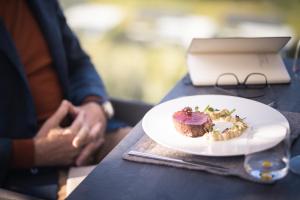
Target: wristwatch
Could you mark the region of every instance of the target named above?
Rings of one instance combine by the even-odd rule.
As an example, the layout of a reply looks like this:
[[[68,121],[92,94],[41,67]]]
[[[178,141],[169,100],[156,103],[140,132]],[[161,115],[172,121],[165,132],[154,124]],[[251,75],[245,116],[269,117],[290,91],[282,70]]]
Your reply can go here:
[[[104,111],[107,118],[110,119],[114,116],[114,109],[111,102],[109,101],[104,101],[106,102],[102,102],[101,105]]]
[[[114,115],[114,109],[111,102],[108,100],[104,101],[100,98],[102,97],[95,96],[91,96],[93,95],[86,97],[83,102],[83,103],[94,102],[98,104],[103,110],[107,118],[107,119],[111,119]]]

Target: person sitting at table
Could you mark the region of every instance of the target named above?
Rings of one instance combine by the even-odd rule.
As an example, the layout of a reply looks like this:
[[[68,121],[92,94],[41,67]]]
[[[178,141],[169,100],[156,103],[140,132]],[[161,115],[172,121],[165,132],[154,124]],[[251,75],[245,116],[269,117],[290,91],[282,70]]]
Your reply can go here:
[[[52,167],[49,171],[54,171],[53,167],[77,165],[81,166],[93,163],[94,155],[101,150],[98,156],[102,157],[120,140],[126,135],[129,130],[124,123],[112,119],[112,109],[103,83],[86,53],[81,48],[78,40],[67,24],[60,6],[56,0],[49,1],[33,0],[1,0],[0,5],[0,89],[1,93],[0,108],[0,183],[3,187],[10,188],[33,194],[28,188],[38,175],[47,170],[43,169],[38,170],[33,167]],[[18,184],[20,177],[26,177],[25,190],[13,184]],[[105,132],[114,132],[115,132],[110,141],[105,142]],[[50,176],[51,181],[54,177],[56,183],[56,177]],[[49,179],[41,179],[46,183]]]

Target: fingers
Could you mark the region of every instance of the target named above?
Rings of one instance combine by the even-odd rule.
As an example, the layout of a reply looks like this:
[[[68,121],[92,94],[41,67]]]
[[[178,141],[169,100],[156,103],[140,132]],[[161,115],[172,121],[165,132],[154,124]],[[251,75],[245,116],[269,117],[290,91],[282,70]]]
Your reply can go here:
[[[92,128],[90,132],[90,136],[93,140],[97,140],[100,136],[101,132],[100,133],[102,126],[103,125],[99,122],[95,124]]]
[[[63,134],[72,134],[77,135],[79,131],[82,127],[83,126],[85,113],[82,111],[81,111],[71,125],[71,126],[64,131]]]
[[[57,135],[63,134],[62,133],[64,130],[60,128],[53,128],[55,129],[51,129],[48,133],[47,137],[50,139],[57,137]]]
[[[94,141],[98,139],[100,136],[101,124],[102,123],[98,122],[90,130],[89,127],[87,125],[83,125],[78,133],[74,139],[72,143],[74,147],[78,148],[79,147],[84,145],[94,140]]]
[[[73,147],[72,143],[73,137],[72,135],[65,135],[61,134],[62,129],[52,129],[47,137],[40,138],[36,138],[34,139],[35,151],[35,164],[38,166],[55,166],[75,164],[76,159],[80,153],[82,149]]]
[[[87,145],[82,151],[79,155],[77,159],[76,160],[76,164],[77,166],[81,166],[87,164],[88,164],[89,159],[98,148],[102,145],[103,145],[104,141],[105,141],[103,137],[101,137],[96,141]]]
[[[65,100],[63,100],[59,107],[53,115],[49,118],[48,123],[49,123],[54,127],[59,125],[62,120],[66,117],[69,112],[77,113],[77,108],[74,107],[69,101]]]
[[[76,118],[78,115],[80,111],[80,109],[79,108],[75,106],[71,106],[69,112],[70,113],[72,117]]]
[[[89,141],[87,141],[89,134],[90,129],[89,128],[87,125],[83,125],[76,136],[75,137],[72,142],[72,145],[76,148],[80,147],[86,144]]]

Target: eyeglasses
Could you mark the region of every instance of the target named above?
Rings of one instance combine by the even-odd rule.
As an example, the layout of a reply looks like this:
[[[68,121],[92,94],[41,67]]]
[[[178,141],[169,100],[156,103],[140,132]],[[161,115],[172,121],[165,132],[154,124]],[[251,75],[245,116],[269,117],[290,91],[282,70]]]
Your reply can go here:
[[[222,90],[224,92],[232,95],[237,96],[248,98],[256,98],[261,97],[265,95],[265,88],[270,87],[268,83],[266,75],[265,75],[261,73],[252,73],[248,74],[242,82],[240,82],[236,74],[232,73],[223,73],[218,76],[216,80],[215,86],[218,90]]]

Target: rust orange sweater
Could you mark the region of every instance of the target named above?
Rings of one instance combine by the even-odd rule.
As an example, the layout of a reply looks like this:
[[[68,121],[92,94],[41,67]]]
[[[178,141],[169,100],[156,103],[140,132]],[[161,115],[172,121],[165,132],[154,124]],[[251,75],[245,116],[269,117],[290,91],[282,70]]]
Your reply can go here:
[[[11,35],[14,42],[26,74],[32,96],[34,101],[38,122],[41,125],[59,106],[63,98],[62,89],[59,82],[58,77],[52,65],[52,59],[47,45],[39,26],[28,5],[26,0],[0,0],[0,16],[4,22],[7,30]],[[13,167],[20,168],[27,168],[33,166],[34,162],[34,145],[32,139],[19,139],[13,141],[13,145],[12,152],[13,152],[12,163]]]

